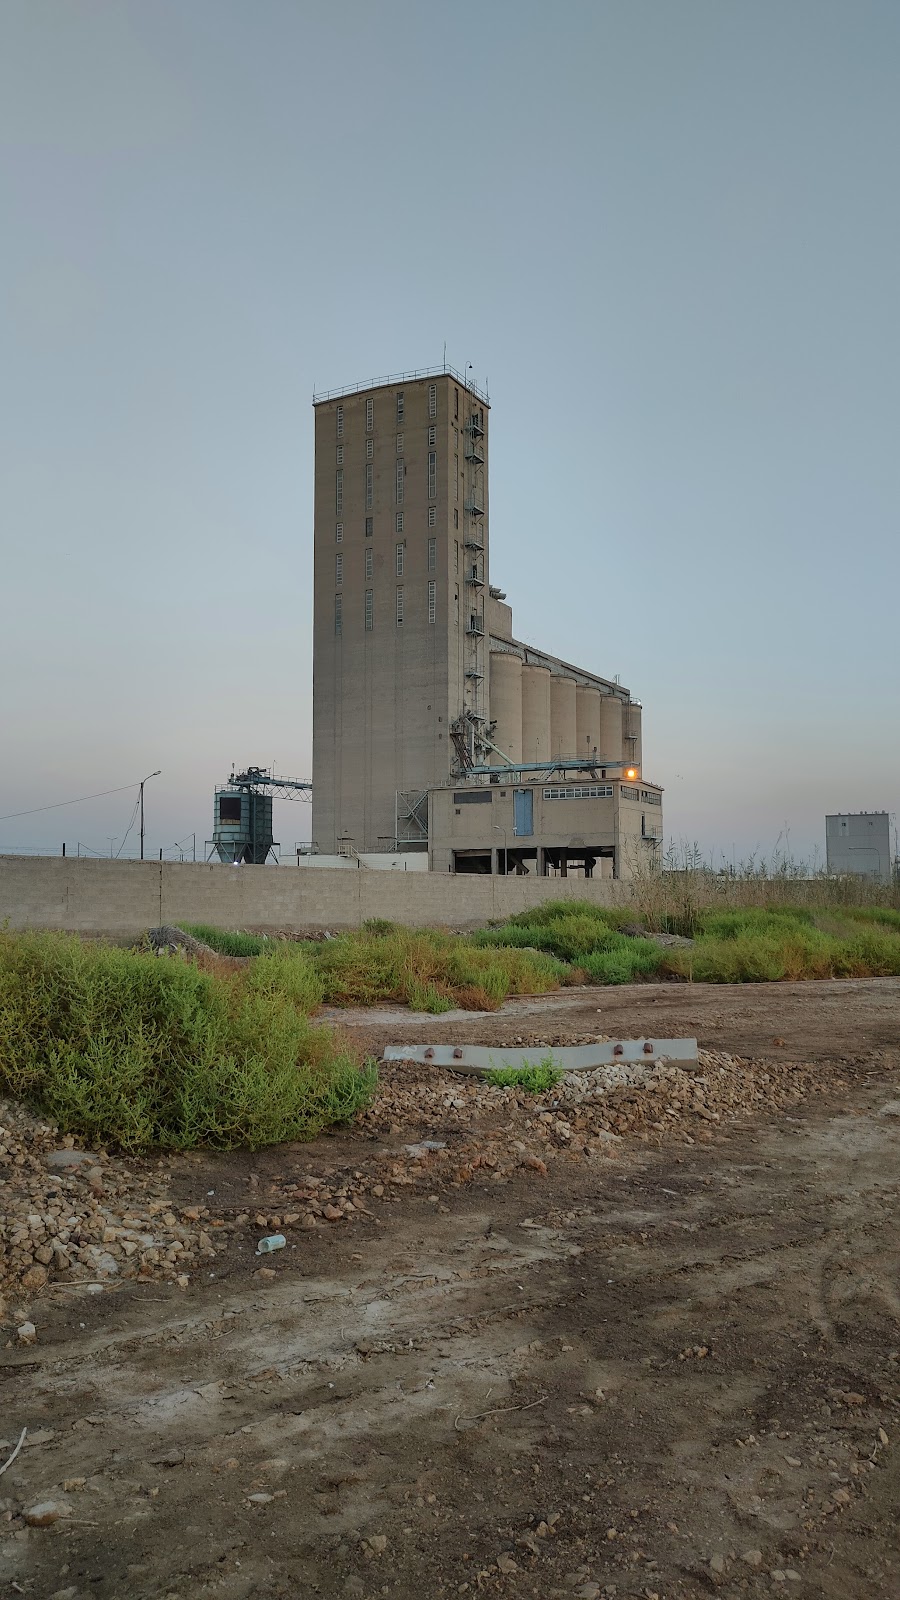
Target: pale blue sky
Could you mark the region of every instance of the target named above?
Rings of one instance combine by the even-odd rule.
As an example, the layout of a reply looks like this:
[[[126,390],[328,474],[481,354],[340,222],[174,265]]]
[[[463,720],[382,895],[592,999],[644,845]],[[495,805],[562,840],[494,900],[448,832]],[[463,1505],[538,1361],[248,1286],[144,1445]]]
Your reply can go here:
[[[351,0],[339,6],[279,0],[4,0],[0,9],[0,721],[0,814],[113,786],[162,768],[147,795],[150,848],[211,827],[211,792],[235,760],[310,775],[312,390],[447,359],[491,384],[493,579],[509,591],[518,635],[628,684],[645,702],[645,774],[666,786],[665,832],[728,854],[770,849],[786,823],[797,854],[823,846],[825,811],[898,807],[900,408],[900,9],[895,0],[571,0],[551,6],[531,0]],[[121,837],[132,803],[121,794],[101,803],[0,823],[0,847]],[[308,811],[280,804],[276,832],[289,845],[307,831]]]

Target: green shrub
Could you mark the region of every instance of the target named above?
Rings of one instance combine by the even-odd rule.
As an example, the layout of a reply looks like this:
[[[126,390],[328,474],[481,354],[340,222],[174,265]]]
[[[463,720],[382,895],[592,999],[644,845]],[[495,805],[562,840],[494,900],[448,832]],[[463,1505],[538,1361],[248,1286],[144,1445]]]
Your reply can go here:
[[[615,946],[589,953],[580,958],[580,963],[589,977],[600,983],[619,984],[632,982],[657,976],[661,972],[663,951],[651,941],[619,936],[619,941]]]
[[[691,948],[679,948],[664,952],[663,969],[671,974],[699,981],[725,983],[791,981],[844,977],[900,975],[900,939],[896,934],[876,927],[858,929],[845,936],[833,934],[805,921],[775,914],[764,924],[756,924],[737,932],[728,931],[725,937],[702,934]]]
[[[856,921],[869,922],[882,925],[900,933],[900,911],[888,907],[876,906],[864,907],[846,908],[844,915]]]
[[[900,974],[900,913],[886,907],[804,906],[787,905],[695,908],[689,919],[694,941],[692,947],[666,949],[655,942],[622,934],[618,929],[634,917],[634,911],[557,900],[474,935],[480,948],[511,949],[526,945],[549,952],[599,983],[619,984],[661,977],[730,983]],[[670,931],[688,932],[687,919],[671,914],[664,919]]]
[[[440,1014],[454,1009],[454,1001],[433,982],[421,983],[417,980],[411,980],[407,986],[406,1000],[409,1007],[414,1011]]]
[[[316,964],[326,1002],[337,1005],[368,1005],[391,1000],[410,1004],[415,1009],[445,1010],[456,1004],[494,1010],[510,994],[540,992],[559,987],[567,969],[544,955],[503,949],[487,949],[440,931],[394,928],[390,932],[373,934],[366,930],[341,936],[317,947]]]
[[[324,1126],[352,1115],[370,1100],[375,1084],[374,1068],[359,1069],[350,1056],[337,1049],[330,1029],[314,1028],[289,995],[263,977],[254,987],[240,971],[219,976],[184,962],[47,933],[8,934],[0,932],[0,1090],[19,1097],[68,1131],[90,1142],[109,1143],[128,1149],[255,1146],[316,1135]]]
[[[248,957],[257,956],[272,943],[263,936],[237,931],[219,929],[211,925],[182,923],[177,925],[185,932],[209,946],[220,954],[236,957]]]
[[[297,1008],[307,1014],[314,1012],[324,1001],[324,984],[309,946],[287,941],[269,941],[260,956],[247,967],[245,980],[247,987],[257,992],[280,993],[288,997]]]

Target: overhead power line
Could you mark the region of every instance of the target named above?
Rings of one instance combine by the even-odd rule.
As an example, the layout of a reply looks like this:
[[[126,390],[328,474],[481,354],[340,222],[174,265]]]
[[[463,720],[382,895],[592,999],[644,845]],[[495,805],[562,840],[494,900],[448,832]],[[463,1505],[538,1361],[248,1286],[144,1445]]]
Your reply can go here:
[[[34,816],[40,811],[58,811],[63,805],[82,805],[83,800],[101,800],[106,795],[123,795],[127,789],[139,789],[139,784],[120,784],[119,789],[101,789],[97,795],[78,795],[77,800],[57,800],[51,805],[38,805],[30,806],[30,811],[6,811],[6,816],[0,816],[0,822],[9,822],[16,816]]]

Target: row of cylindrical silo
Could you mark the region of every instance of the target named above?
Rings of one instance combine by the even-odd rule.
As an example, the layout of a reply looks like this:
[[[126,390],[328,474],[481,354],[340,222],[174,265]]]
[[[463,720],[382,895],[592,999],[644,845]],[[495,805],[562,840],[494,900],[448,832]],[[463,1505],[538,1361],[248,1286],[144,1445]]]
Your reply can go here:
[[[559,675],[553,675],[550,684],[550,738],[551,754],[553,758],[572,756],[577,750],[577,686],[574,679]]]
[[[623,700],[562,674],[552,674],[548,668],[523,662],[517,654],[505,651],[490,651],[490,712],[495,724],[492,743],[512,762],[535,764],[568,757],[617,763],[624,759],[639,765],[641,752],[640,706],[627,705]]]
[[[527,765],[550,761],[551,674],[548,668],[534,665],[524,664],[522,668],[522,759]]]
[[[520,762],[522,758],[522,661],[518,655],[502,651],[491,651],[489,661],[490,674],[489,687],[491,717],[494,721],[493,742],[497,749],[512,762]]]

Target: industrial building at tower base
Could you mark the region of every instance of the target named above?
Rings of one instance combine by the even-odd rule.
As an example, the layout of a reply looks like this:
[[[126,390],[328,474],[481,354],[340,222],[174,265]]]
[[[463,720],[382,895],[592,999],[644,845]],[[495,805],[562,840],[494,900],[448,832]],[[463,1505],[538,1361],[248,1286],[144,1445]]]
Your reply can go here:
[[[315,406],[313,774],[313,850],[322,857],[420,856],[431,871],[627,877],[640,859],[653,860],[662,840],[662,790],[644,778],[640,705],[622,685],[515,639],[510,606],[490,578],[489,397],[449,367],[442,367],[317,396]]]

